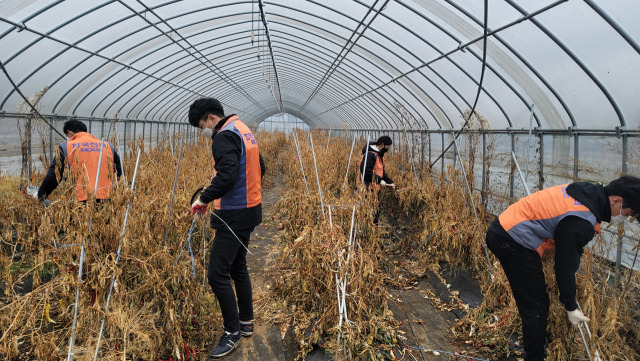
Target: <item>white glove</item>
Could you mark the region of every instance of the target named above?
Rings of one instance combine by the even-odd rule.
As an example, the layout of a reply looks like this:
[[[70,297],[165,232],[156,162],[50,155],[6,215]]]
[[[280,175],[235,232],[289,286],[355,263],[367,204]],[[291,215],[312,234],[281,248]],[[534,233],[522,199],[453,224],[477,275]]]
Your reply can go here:
[[[383,186],[384,186],[388,184],[383,180],[381,180],[379,184]]]
[[[581,322],[587,322],[591,320],[588,317],[583,314],[583,312],[578,309],[576,309],[572,311],[567,311],[567,315],[569,320],[574,326],[579,324],[577,323]]]
[[[27,190],[27,194],[34,198],[35,200],[39,200],[38,195],[38,190],[40,189],[34,186],[28,186],[26,192]]]
[[[207,203],[201,202],[199,198],[192,204],[192,214],[194,215],[199,212],[204,214],[206,212],[208,205]]]

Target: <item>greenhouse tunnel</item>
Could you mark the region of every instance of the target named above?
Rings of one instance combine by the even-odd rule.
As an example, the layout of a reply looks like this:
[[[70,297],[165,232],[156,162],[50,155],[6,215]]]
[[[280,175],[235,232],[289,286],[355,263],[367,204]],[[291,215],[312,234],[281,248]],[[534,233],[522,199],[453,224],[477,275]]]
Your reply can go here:
[[[488,304],[486,299],[512,296],[499,262],[484,244],[488,225],[508,207],[531,193],[571,182],[608,183],[622,176],[640,176],[640,2],[581,0],[279,0],[218,1],[214,0],[4,0],[0,2],[0,197],[2,252],[0,359],[87,359],[88,355],[109,359],[187,359],[192,352],[203,358],[214,339],[205,339],[194,321],[177,333],[158,331],[210,308],[200,323],[213,320],[215,333],[223,331],[220,313],[206,281],[206,251],[192,253],[192,234],[210,241],[212,231],[185,212],[194,189],[210,182],[213,170],[211,146],[189,122],[189,107],[197,98],[216,97],[227,115],[235,114],[256,136],[267,169],[263,181],[263,225],[258,230],[280,256],[249,248],[274,264],[259,264],[282,269],[257,278],[266,285],[254,296],[267,316],[256,314],[257,336],[274,324],[290,325],[291,346],[284,346],[285,359],[441,359],[469,355],[489,360],[523,357],[520,323],[514,301]],[[593,336],[567,323],[553,283],[553,261],[544,262],[551,302],[549,330],[546,359],[640,360],[640,228],[635,218],[618,226],[603,222],[576,274],[577,291],[590,315]],[[104,228],[116,248],[96,248],[85,284],[74,279],[85,253],[81,234],[91,238],[99,221],[88,218],[83,232],[61,230],[51,214],[66,206],[59,188],[47,207],[27,196],[42,182],[64,136],[63,123],[79,119],[97,139],[111,141],[125,171]],[[397,318],[384,321],[373,305],[366,321],[355,306],[358,292],[370,292],[361,298],[386,310],[388,302],[425,308],[409,294],[409,286],[392,282],[412,264],[423,270],[411,278],[426,292],[426,273],[443,280],[446,289],[418,298],[444,313],[457,276],[467,275],[479,298],[471,303],[459,290],[453,291],[463,305],[439,341],[425,341],[415,327],[429,328],[408,313],[402,323],[397,306],[388,306]],[[380,191],[374,198],[382,211],[381,225],[364,215],[372,200],[355,190],[366,143],[388,135],[393,142],[385,166],[396,181],[393,192]],[[132,258],[148,274],[163,274],[176,284],[150,296],[117,296],[109,310],[110,284],[137,291]],[[370,249],[374,271],[364,270],[363,255],[325,257],[320,250],[309,256],[298,248],[301,240],[323,248],[340,232],[344,250],[365,239],[379,243]],[[128,253],[136,250],[125,243],[150,236],[167,255],[167,262]],[[281,298],[297,312],[292,321],[276,315],[290,314],[262,301]],[[177,287],[194,287],[187,295],[199,301],[167,300],[166,307],[156,298],[179,294]],[[295,262],[314,265],[310,272],[329,274],[326,282],[304,278],[304,266],[296,271]],[[461,251],[456,236],[467,220],[462,244],[473,244],[474,256]],[[334,296],[329,303],[321,291],[315,300],[310,285],[325,285]],[[241,344],[232,359],[252,359],[251,346]],[[152,273],[145,264],[167,272],[177,263],[179,257],[180,273]],[[156,202],[157,210],[134,210],[138,202]],[[128,231],[125,210],[131,222],[156,224]],[[429,241],[454,242],[447,253]],[[63,212],[65,227],[82,217]],[[295,286],[277,279],[294,271]],[[136,321],[146,313],[164,321]],[[139,192],[133,189],[136,173],[142,178]],[[152,173],[163,179],[153,190]],[[303,227],[295,216],[314,220]],[[509,325],[500,333],[491,322]],[[22,308],[28,306],[36,310],[31,318]],[[331,322],[312,312],[331,314]],[[282,330],[278,343],[290,339]]]

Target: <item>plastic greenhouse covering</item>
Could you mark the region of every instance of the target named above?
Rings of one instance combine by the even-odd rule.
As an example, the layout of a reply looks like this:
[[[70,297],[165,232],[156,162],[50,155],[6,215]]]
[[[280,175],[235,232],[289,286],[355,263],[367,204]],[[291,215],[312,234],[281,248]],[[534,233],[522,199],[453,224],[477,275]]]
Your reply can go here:
[[[132,141],[138,138],[152,146],[160,145],[172,134],[185,133],[192,141],[198,134],[188,121],[188,106],[200,96],[220,99],[227,114],[235,113],[253,130],[317,131],[329,138],[373,140],[386,133],[393,138],[394,152],[407,151],[413,164],[428,165],[436,174],[444,174],[447,167],[460,168],[472,156],[480,157],[470,171],[481,176],[491,166],[486,182],[478,176],[470,186],[475,192],[494,195],[486,207],[495,214],[528,192],[568,182],[583,181],[606,183],[622,175],[640,176],[640,1],[634,0],[277,0],[214,1],[207,0],[0,0],[0,173],[26,176],[47,171],[37,160],[44,153],[51,159],[65,120],[80,119],[97,138],[114,135],[116,148],[127,158]],[[638,227],[634,221],[620,237],[615,231],[605,232],[605,239],[613,246],[602,252],[604,257],[624,266],[635,268]],[[23,136],[24,124],[37,122],[43,140]],[[29,160],[27,175],[20,165],[25,158]]]

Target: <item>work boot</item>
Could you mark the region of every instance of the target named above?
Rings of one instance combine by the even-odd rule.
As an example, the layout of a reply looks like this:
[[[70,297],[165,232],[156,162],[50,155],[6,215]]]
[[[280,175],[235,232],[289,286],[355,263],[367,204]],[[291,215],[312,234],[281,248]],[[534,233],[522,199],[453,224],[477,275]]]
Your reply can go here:
[[[236,348],[242,337],[239,331],[234,334],[229,332],[225,331],[221,338],[219,342],[214,348],[210,350],[208,356],[208,361],[212,358],[219,358],[224,356],[228,354]]]

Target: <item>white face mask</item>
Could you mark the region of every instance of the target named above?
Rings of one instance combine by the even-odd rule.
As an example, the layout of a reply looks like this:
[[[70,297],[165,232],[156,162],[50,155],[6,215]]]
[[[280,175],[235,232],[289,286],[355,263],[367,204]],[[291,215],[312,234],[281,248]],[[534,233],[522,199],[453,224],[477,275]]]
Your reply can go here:
[[[208,138],[211,138],[213,134],[213,129],[211,128],[206,128],[202,130],[201,131],[201,135]]]
[[[621,224],[625,222],[628,218],[627,216],[622,215],[621,210],[620,208],[620,214],[613,217],[611,217],[611,223],[614,224]]]

